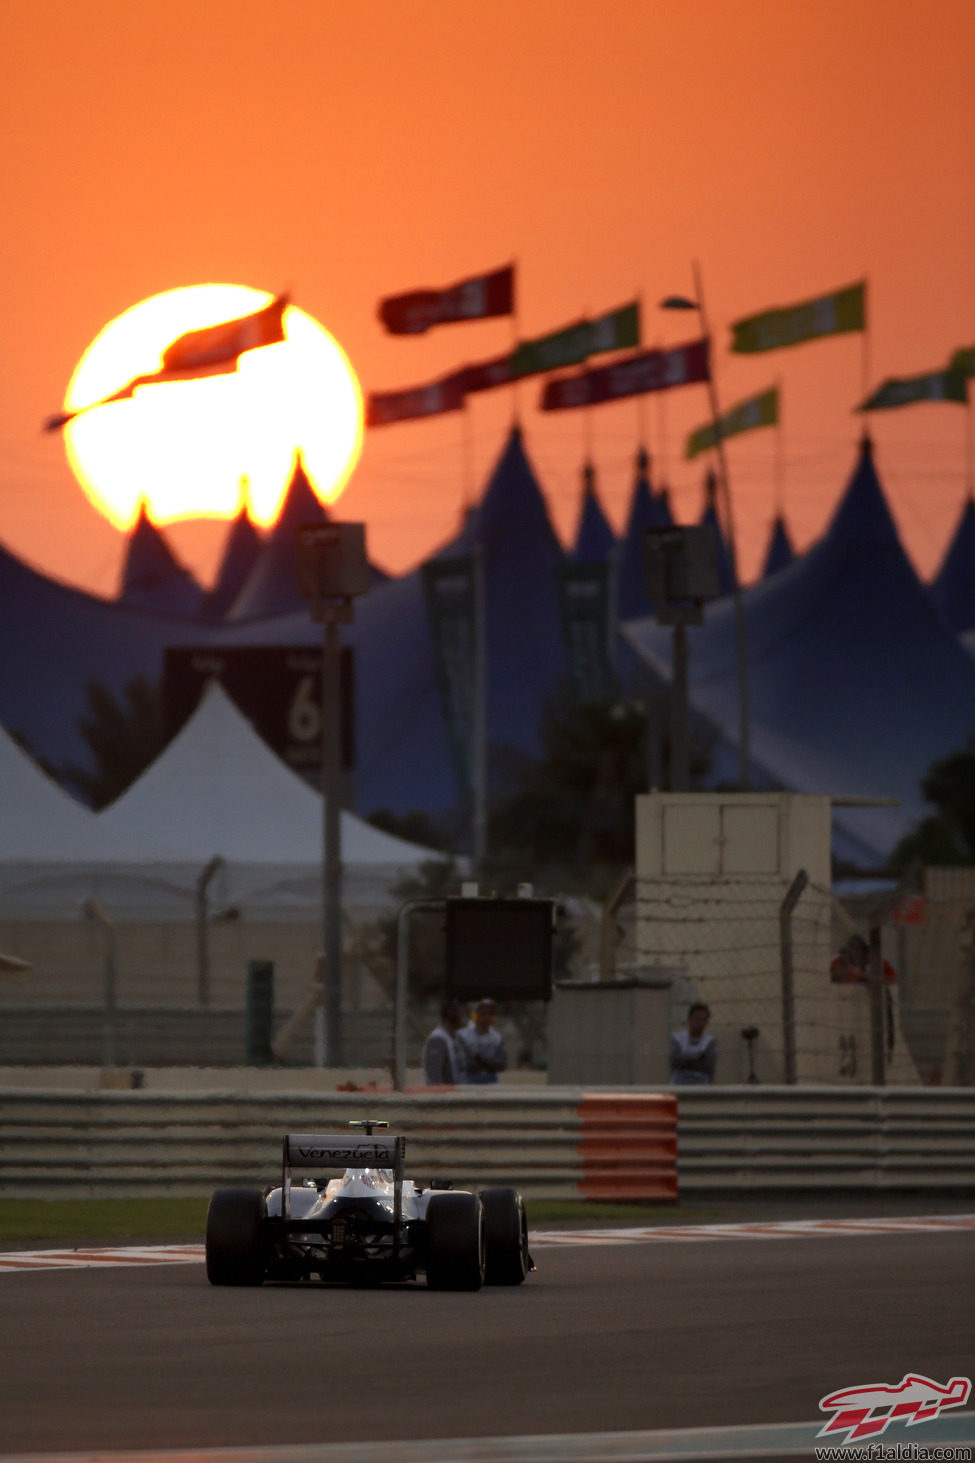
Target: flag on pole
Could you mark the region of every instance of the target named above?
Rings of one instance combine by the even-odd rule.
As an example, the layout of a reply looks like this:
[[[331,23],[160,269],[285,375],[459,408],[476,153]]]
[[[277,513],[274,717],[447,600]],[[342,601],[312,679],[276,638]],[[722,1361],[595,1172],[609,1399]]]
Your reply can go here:
[[[707,449],[715,447],[718,441],[733,435],[756,428],[776,424],[779,419],[778,389],[775,387],[738,404],[722,415],[716,423],[708,423],[689,434],[685,448],[685,457],[691,459]]]
[[[732,324],[731,350],[740,353],[754,353],[786,347],[824,336],[864,330],[866,320],[865,281],[843,289],[790,307],[774,309],[742,319]]]
[[[635,301],[592,320],[585,319],[544,336],[520,343],[512,354],[512,375],[517,378],[579,364],[591,355],[636,347],[640,342],[639,303]]]
[[[709,380],[709,354],[707,337],[674,348],[650,350],[600,368],[596,368],[573,376],[554,378],[544,385],[539,405],[541,410],[548,411],[580,407]]]
[[[475,392],[509,384],[515,379],[512,367],[513,358],[510,353],[487,361],[466,366],[462,370],[465,392]]]
[[[975,346],[957,350],[949,360],[948,371],[959,372],[966,377],[975,377]]]
[[[514,306],[514,265],[509,265],[492,272],[462,281],[441,289],[422,289],[387,298],[380,302],[378,313],[388,332],[395,334],[422,334],[435,325],[512,314]]]
[[[950,401],[964,404],[967,400],[966,378],[961,371],[948,369],[925,374],[910,378],[889,378],[869,397],[854,409],[861,412],[899,407],[926,401]]]
[[[249,351],[284,341],[283,314],[288,302],[287,296],[279,296],[272,303],[253,313],[188,332],[180,336],[164,350],[160,369],[134,378],[111,395],[72,411],[63,411],[48,418],[44,425],[47,431],[57,430],[82,413],[108,403],[131,398],[137,389],[145,386],[197,379],[236,372],[240,356]]]
[[[511,353],[460,368],[430,385],[397,392],[370,394],[366,406],[366,427],[374,427],[460,409],[467,394],[509,384],[518,378],[552,369],[555,365],[577,363],[596,353],[624,348],[639,341],[639,306],[634,303],[593,320],[585,320],[565,329],[520,345]]]
[[[475,560],[469,555],[427,560],[420,568],[431,638],[434,646],[437,679],[452,759],[463,797],[469,801],[474,794],[477,703],[477,632],[478,601]]]
[[[369,394],[366,401],[365,426],[369,428],[451,412],[463,408],[466,388],[466,370],[462,369],[426,385],[395,392]]]

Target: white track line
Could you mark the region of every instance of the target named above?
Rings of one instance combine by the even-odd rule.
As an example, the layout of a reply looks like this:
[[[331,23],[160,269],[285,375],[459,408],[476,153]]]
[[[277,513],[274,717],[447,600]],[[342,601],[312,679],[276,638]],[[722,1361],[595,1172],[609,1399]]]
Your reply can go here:
[[[971,1214],[847,1220],[819,1219],[690,1226],[666,1225],[635,1228],[609,1228],[555,1231],[532,1231],[529,1236],[530,1248],[633,1244],[657,1242],[705,1242],[732,1239],[779,1239],[975,1230],[975,1213]],[[204,1260],[204,1247],[199,1244],[0,1252],[0,1272],[198,1263]]]
[[[789,1457],[812,1459],[822,1420],[801,1423],[740,1425],[669,1430],[470,1438],[177,1449],[0,1455],[0,1463],[695,1463]],[[962,1450],[975,1444],[975,1411],[944,1415],[925,1424],[916,1442],[936,1456],[935,1448],[944,1450],[940,1456],[965,1456]],[[901,1433],[896,1440],[907,1450],[915,1440],[904,1445]]]

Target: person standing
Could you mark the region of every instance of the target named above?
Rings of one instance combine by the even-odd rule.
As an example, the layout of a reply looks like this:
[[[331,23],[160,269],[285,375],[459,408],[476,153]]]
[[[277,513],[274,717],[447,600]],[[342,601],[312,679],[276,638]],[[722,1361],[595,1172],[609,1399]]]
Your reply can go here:
[[[457,1000],[446,1000],[441,1007],[439,1023],[428,1036],[423,1047],[422,1060],[424,1080],[427,1085],[455,1085],[461,1078],[458,1066],[456,1046],[456,1036],[463,1023],[463,1008]]]
[[[673,1032],[670,1042],[670,1068],[672,1085],[705,1085],[713,1083],[716,1068],[717,1046],[715,1039],[706,1029],[710,1016],[710,1009],[705,1003],[695,1002],[689,1008],[686,1027]]]
[[[503,1038],[494,1025],[497,1004],[490,998],[482,998],[473,1009],[471,1020],[456,1035],[456,1045],[462,1081],[471,1084],[498,1083],[498,1074],[508,1067],[508,1056]]]

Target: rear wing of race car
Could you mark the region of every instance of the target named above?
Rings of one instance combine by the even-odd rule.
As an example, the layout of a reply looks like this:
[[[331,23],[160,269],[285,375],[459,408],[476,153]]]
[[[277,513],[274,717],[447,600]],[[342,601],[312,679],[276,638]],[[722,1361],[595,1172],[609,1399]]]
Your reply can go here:
[[[392,1170],[394,1182],[394,1216],[398,1226],[401,1210],[405,1149],[405,1139],[401,1136],[370,1135],[364,1136],[341,1134],[288,1134],[283,1140],[282,1181],[282,1217],[287,1220],[290,1216],[291,1173],[296,1169],[361,1168],[384,1168]]]

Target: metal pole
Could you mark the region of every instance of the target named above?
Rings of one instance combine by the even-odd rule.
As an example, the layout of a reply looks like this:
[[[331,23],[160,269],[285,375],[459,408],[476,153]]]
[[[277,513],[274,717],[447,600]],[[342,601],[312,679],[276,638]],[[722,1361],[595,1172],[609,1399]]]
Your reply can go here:
[[[875,925],[870,928],[869,945],[868,988],[870,1012],[871,1068],[873,1086],[884,1086],[886,1081],[884,1041],[884,980],[881,944],[881,926]]]
[[[808,874],[801,868],[793,879],[780,906],[779,914],[784,1076],[786,1084],[795,1085],[797,1081],[797,1063],[792,928],[792,915],[800,897],[808,882]]]
[[[472,833],[472,847],[475,871],[481,868],[486,851],[487,838],[486,695],[486,640],[484,551],[479,541],[473,550],[474,652],[473,740],[472,753],[473,808]]]
[[[342,949],[341,904],[342,879],[341,842],[341,642],[337,620],[330,617],[325,620],[323,656],[322,733],[323,854],[323,940],[324,974],[321,1015],[324,1026],[323,1040],[315,1044],[317,1065],[337,1067],[343,1064],[342,1016]]]
[[[750,703],[747,647],[742,596],[738,570],[735,532],[727,461],[720,429],[720,412],[716,385],[709,360],[708,387],[719,466],[719,473],[725,517],[732,582],[739,698],[739,782],[742,789],[749,787],[750,749]],[[699,267],[696,261],[692,265],[695,284],[696,300],[703,332],[708,341],[710,357],[711,337]]]
[[[207,893],[210,882],[225,860],[217,854],[207,864],[198,878],[196,888],[197,951],[198,970],[197,974],[198,994],[198,1003],[203,1008],[208,1008],[210,1004],[210,971],[208,914]]]
[[[687,791],[689,787],[688,713],[688,655],[687,626],[679,620],[673,625],[673,660],[671,698],[671,790],[676,791]]]
[[[105,930],[104,959],[104,1013],[103,1036],[103,1064],[107,1067],[115,1067],[117,1059],[117,1011],[115,926],[100,903],[95,898],[88,898],[82,907],[83,916],[98,923]]]

